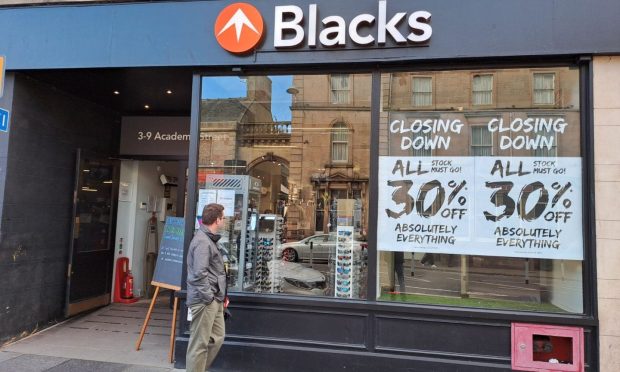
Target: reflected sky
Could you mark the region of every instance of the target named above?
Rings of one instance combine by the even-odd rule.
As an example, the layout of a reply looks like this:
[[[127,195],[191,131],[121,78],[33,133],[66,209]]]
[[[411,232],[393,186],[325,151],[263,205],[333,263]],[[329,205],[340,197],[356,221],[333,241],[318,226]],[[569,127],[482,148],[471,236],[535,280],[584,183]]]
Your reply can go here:
[[[240,77],[232,76],[224,77],[203,77],[201,99],[214,99],[241,98],[246,97],[246,80]],[[272,112],[274,121],[291,121],[291,113],[290,108],[293,96],[285,91],[292,86],[292,76],[287,75],[285,76],[268,76],[272,81]]]

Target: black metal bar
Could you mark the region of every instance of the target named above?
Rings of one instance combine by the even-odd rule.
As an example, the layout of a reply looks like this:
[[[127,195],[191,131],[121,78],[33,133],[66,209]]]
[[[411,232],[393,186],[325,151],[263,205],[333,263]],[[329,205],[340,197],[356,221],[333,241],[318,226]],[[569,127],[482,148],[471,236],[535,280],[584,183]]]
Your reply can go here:
[[[598,323],[597,279],[596,258],[596,231],[594,157],[594,121],[593,109],[594,105],[593,92],[593,60],[589,56],[580,58],[580,86],[581,90],[580,103],[582,138],[581,142],[583,177],[582,181],[583,187],[583,223],[584,245],[585,249],[582,274],[584,306],[584,313],[592,318],[596,326],[592,330],[593,336],[592,341],[589,345],[589,351],[586,355],[586,359],[590,355],[590,367],[594,370],[598,370],[600,343]]]
[[[189,159],[188,169],[187,196],[187,208],[185,212],[185,226],[184,247],[187,247],[192,238],[194,230],[194,220],[196,213],[197,191],[198,159],[200,129],[201,75],[194,73],[192,81],[192,99],[191,103],[190,136]],[[187,323],[183,320],[187,318],[187,310],[182,299],[181,304],[179,327],[179,337],[183,338],[186,331]],[[186,290],[186,284],[187,270],[186,266],[187,260],[187,249],[184,249],[182,273],[182,289]]]
[[[371,126],[370,131],[371,135],[369,181],[368,204],[369,211],[367,231],[368,249],[367,301],[375,301],[377,297],[377,275],[378,269],[377,232],[378,180],[380,125],[381,73],[377,70],[372,73],[371,94]],[[374,351],[376,338],[374,316],[370,316],[366,319],[368,323],[366,344],[369,351]]]

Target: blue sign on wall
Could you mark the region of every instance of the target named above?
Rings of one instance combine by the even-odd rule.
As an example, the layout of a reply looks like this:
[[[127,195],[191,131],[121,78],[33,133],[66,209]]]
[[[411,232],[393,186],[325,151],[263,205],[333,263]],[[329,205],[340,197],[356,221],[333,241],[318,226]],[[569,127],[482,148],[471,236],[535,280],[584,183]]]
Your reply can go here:
[[[9,111],[0,108],[0,131],[7,132],[8,132],[9,126]]]

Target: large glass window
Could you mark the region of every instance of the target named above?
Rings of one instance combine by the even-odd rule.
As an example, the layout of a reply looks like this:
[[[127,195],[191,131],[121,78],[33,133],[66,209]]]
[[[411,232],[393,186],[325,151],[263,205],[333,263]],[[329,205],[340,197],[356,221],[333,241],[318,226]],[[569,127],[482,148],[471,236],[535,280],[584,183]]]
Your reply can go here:
[[[217,202],[224,205],[227,225],[220,242],[228,257],[232,274],[228,282],[230,290],[269,294],[326,296],[344,299],[366,297],[368,246],[366,240],[368,213],[368,196],[370,133],[370,104],[371,76],[367,74],[334,74],[328,75],[249,76],[233,77],[203,77],[202,85],[198,186],[198,214],[206,203]],[[348,104],[345,111],[332,104]]]
[[[229,283],[230,291],[353,298],[366,298],[368,246],[378,255],[377,279],[379,300],[475,307],[571,313],[583,313],[582,265],[583,257],[579,71],[560,66],[536,71],[526,68],[502,69],[486,72],[464,70],[424,72],[423,77],[412,71],[382,73],[380,88],[378,203],[377,226],[368,226],[368,197],[371,132],[371,78],[370,74],[204,77],[202,84],[198,211],[208,202],[222,202],[229,222],[221,242],[227,253],[232,273]],[[541,74],[541,85],[553,75],[554,105],[542,107],[535,100],[529,78]],[[419,105],[429,89],[432,105],[421,111]],[[366,242],[367,228],[377,229],[377,242]]]
[[[475,307],[555,312],[583,313],[582,264],[584,249],[582,231],[582,171],[580,146],[579,71],[565,67],[547,68],[543,75],[526,68],[500,69],[484,74],[469,70],[425,72],[435,80],[433,110],[421,112],[409,97],[411,90],[403,82],[413,73],[409,71],[382,74],[381,91],[379,181],[377,235],[379,300]],[[537,104],[554,102],[556,106],[540,108]],[[534,76],[534,99],[528,81]]]

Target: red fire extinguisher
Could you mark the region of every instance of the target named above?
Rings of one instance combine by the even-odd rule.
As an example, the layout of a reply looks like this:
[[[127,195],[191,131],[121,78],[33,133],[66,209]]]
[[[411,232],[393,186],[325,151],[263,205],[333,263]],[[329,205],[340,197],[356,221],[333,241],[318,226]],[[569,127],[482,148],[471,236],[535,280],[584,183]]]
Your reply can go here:
[[[131,272],[131,270],[129,270],[125,276],[123,281],[121,297],[125,299],[129,299],[133,298],[133,276]]]

